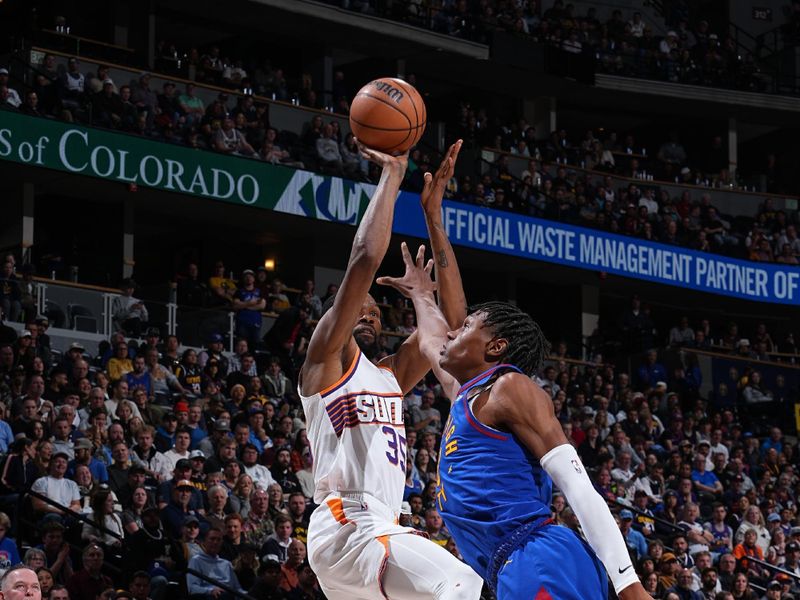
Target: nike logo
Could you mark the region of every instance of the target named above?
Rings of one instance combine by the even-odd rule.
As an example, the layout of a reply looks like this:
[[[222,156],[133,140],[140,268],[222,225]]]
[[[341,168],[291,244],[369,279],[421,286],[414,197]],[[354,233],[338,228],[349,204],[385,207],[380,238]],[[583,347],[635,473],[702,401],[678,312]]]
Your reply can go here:
[[[632,565],[628,565],[625,569],[618,568],[619,573],[622,574],[626,571],[632,567]]]

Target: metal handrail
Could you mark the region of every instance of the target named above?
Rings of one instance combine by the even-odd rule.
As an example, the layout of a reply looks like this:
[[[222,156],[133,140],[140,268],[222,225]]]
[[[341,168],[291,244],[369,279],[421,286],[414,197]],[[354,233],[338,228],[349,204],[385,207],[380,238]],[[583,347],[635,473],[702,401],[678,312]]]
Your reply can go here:
[[[639,515],[646,517],[663,526],[674,530],[678,532],[685,533],[686,529],[681,526],[660,518],[653,515],[650,515],[633,506],[626,504],[618,499],[612,501],[608,500],[609,504],[613,503],[613,504]]]
[[[82,522],[90,525],[100,531],[120,541],[124,549],[128,550],[128,540],[124,537],[89,518],[85,515],[75,511],[46,496],[32,490],[29,490],[19,495],[19,502],[21,506],[26,496],[32,496],[48,504],[57,508],[66,514]],[[226,592],[244,600],[258,600],[248,594],[244,593],[216,580],[201,572],[187,567],[185,573],[190,574],[221,589]]]
[[[776,572],[780,574],[784,574],[800,582],[800,576],[794,573],[776,565],[773,565],[765,561],[749,556],[744,558],[749,562],[751,561],[768,569]]]

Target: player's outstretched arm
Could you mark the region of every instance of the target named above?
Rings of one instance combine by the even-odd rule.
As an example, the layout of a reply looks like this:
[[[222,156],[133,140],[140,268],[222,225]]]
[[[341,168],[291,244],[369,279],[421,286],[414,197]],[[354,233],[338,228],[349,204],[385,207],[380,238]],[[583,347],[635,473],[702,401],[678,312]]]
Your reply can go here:
[[[342,363],[350,361],[356,352],[356,345],[352,335],[352,330],[379,267],[385,255],[390,239],[395,204],[407,165],[407,153],[396,157],[369,149],[359,144],[362,156],[382,166],[381,178],[355,235],[346,271],[332,307],[320,320],[309,343],[306,359],[301,374],[301,387],[305,395],[314,394],[338,379],[345,367]],[[350,352],[342,352],[349,347]]]
[[[458,329],[466,316],[467,307],[460,275],[453,251],[442,222],[442,200],[446,186],[454,172],[454,166],[461,147],[460,139],[449,148],[436,172],[425,174],[424,186],[421,195],[421,202],[432,247],[436,261],[435,269],[438,286],[439,305],[450,329]],[[425,374],[432,365],[438,365],[438,359],[432,363],[424,356],[419,345],[417,331],[404,341],[393,356],[387,358],[383,364],[391,368],[404,392],[410,390]]]
[[[460,327],[467,315],[467,304],[459,269],[454,252],[442,221],[442,201],[447,184],[453,176],[455,165],[463,142],[460,138],[449,149],[436,172],[425,174],[424,185],[420,197],[435,263],[435,278],[438,284],[439,305],[450,329],[454,330]]]
[[[652,600],[641,584],[633,566],[625,543],[606,503],[594,488],[574,447],[568,442],[554,413],[552,401],[547,394],[528,377],[519,373],[509,373],[502,376],[492,388],[489,400],[480,412],[483,421],[509,429],[539,459],[542,466],[565,495],[579,520],[587,540],[604,565],[618,595],[621,600]]]
[[[433,260],[425,261],[425,246],[419,246],[415,260],[412,258],[407,245],[404,241],[400,246],[406,270],[403,278],[381,277],[377,279],[377,284],[391,286],[412,300],[416,312],[418,328],[415,334],[416,347],[424,360],[432,369],[449,398],[454,399],[459,388],[458,382],[449,374],[439,367],[440,352],[447,339],[448,325],[436,302],[434,292],[439,285],[432,281],[430,274],[433,267]]]

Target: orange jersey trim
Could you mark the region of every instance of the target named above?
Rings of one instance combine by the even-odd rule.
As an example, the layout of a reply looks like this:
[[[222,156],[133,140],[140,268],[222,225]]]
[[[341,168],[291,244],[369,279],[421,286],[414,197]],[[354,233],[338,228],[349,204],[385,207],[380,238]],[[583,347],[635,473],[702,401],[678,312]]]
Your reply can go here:
[[[327,387],[320,392],[320,396],[323,396],[333,391],[345,383],[353,374],[360,358],[361,352],[358,348],[357,351],[350,365],[343,375],[333,384]]]
[[[333,516],[337,522],[343,525],[347,524],[350,522],[346,517],[344,512],[343,505],[341,498],[330,498],[326,503],[331,511]]]

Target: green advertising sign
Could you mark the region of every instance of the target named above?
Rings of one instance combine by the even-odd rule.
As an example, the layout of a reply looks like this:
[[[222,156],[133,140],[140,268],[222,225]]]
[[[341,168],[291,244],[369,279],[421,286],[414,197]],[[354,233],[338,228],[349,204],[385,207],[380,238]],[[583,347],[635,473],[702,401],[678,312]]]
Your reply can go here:
[[[159,142],[142,137],[25,115],[9,111],[0,111],[0,159],[18,163],[206,198],[346,224],[356,224],[363,214],[376,186],[279,166],[253,159],[227,155]]]

